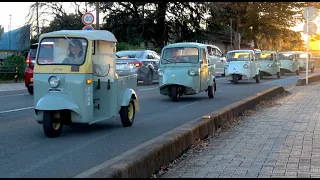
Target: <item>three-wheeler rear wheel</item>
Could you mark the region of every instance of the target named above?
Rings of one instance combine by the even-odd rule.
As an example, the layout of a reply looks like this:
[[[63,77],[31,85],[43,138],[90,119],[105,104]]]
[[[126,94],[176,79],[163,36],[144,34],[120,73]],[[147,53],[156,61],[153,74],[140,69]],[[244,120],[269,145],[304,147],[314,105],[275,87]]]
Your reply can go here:
[[[59,111],[44,111],[43,118],[43,128],[44,132],[47,137],[52,138],[60,136],[60,135],[62,131],[63,123],[62,125],[60,113]]]
[[[129,105],[127,106],[122,106],[120,110],[120,116],[121,122],[124,127],[127,127],[132,126],[133,122],[134,122],[135,114],[135,108],[134,101],[135,100],[131,99]]]
[[[215,83],[214,80],[212,86],[208,86],[208,97],[210,98],[214,98],[215,94],[215,89],[216,91],[215,87]]]
[[[276,72],[278,73],[276,74],[278,79],[280,79],[280,72]]]

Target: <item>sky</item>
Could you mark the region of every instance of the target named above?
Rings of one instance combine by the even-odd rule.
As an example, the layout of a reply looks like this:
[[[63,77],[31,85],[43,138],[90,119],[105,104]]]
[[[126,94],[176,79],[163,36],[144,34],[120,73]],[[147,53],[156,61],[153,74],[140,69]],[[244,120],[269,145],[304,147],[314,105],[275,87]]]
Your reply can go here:
[[[36,2],[0,2],[1,11],[0,12],[0,25],[4,26],[4,31],[7,33],[10,22],[10,14],[12,15],[11,22],[11,29],[13,30],[25,25],[26,18],[30,6]],[[70,2],[64,2],[63,4],[65,8],[63,9],[68,9],[70,13],[71,12],[74,12],[74,8],[68,8],[72,5],[71,4]],[[100,14],[100,24],[102,21],[102,14]]]

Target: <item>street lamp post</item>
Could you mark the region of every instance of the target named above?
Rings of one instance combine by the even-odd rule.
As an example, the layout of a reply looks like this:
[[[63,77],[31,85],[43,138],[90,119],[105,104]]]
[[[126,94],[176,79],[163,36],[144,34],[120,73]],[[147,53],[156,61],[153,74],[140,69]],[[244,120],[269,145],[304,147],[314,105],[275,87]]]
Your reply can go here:
[[[11,22],[12,16],[10,13],[9,18],[10,22],[8,30],[9,34],[9,39],[8,37],[9,41],[9,44],[8,42],[9,48],[10,51],[11,49],[10,43],[11,37],[11,31],[10,33],[11,29]]]

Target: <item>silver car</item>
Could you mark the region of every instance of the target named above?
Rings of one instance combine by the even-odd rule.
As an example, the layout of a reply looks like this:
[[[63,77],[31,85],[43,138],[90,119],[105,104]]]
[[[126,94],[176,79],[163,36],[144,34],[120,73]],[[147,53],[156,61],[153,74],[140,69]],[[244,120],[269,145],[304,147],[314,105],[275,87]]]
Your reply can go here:
[[[152,84],[153,80],[159,80],[158,71],[160,57],[155,51],[149,50],[127,50],[125,51],[119,51],[116,53],[117,57],[116,62],[116,72],[118,76],[122,76],[132,74],[137,74],[138,76],[138,81],[143,81],[145,85],[146,84],[148,85]]]
[[[215,64],[216,73],[218,74],[222,74],[220,75],[225,76],[225,71],[226,59],[221,52],[221,51],[217,46],[213,45],[206,45],[208,51],[209,59],[209,64]]]

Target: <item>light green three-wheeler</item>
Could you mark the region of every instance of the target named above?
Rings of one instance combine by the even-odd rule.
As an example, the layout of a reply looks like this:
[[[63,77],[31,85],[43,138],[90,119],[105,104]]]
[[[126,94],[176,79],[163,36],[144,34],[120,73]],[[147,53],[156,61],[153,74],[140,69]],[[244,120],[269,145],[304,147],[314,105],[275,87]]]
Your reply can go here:
[[[256,53],[255,51],[256,58],[260,63],[260,79],[263,79],[263,76],[271,76],[276,75],[279,80],[280,78],[280,63],[277,59],[277,53],[274,51],[257,51]]]
[[[215,65],[208,64],[208,53],[205,45],[199,43],[195,43],[191,42],[189,43],[176,43],[165,46],[162,50],[160,61],[160,67],[158,71],[160,77],[159,84],[160,94],[168,96],[172,98],[175,102],[179,101],[182,95],[191,95],[199,93],[207,90],[209,98],[213,98],[215,94],[216,89],[215,72]]]
[[[41,35],[38,48],[34,70],[34,105],[36,120],[39,124],[43,124],[44,134],[50,138],[59,136],[62,130],[62,126],[80,123],[83,124],[93,124],[120,114],[122,125],[126,127],[133,124],[135,113],[139,111],[138,97],[136,93],[137,83],[137,75],[132,75],[120,77],[115,73],[116,45],[117,40],[111,32],[102,30],[85,31],[83,30],[62,30],[48,33]]]
[[[288,51],[286,52],[279,52],[277,56],[277,60],[279,60],[280,64],[280,69],[281,75],[285,75],[285,73],[296,73],[298,76],[300,72],[299,67],[300,62],[299,64],[297,57],[297,52],[295,51]]]

